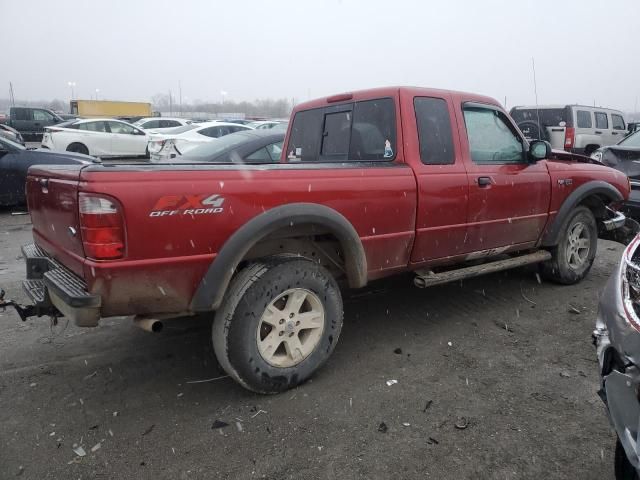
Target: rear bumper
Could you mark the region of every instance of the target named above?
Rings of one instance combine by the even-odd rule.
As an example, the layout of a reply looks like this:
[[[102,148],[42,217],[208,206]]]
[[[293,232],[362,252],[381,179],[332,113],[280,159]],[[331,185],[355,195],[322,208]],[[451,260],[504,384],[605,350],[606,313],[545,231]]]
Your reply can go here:
[[[29,244],[22,247],[22,251],[26,262],[26,279],[23,283],[23,287],[27,295],[36,307],[47,308],[53,306],[64,316],[73,320],[79,326],[97,326],[100,316],[101,300],[100,296],[90,294],[87,290],[86,283],[50,256],[43,250],[35,244]]]

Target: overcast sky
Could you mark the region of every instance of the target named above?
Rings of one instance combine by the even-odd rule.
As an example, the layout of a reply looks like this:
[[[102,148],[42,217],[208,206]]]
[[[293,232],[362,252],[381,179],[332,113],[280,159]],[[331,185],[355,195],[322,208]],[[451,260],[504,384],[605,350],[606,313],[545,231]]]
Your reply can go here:
[[[640,14],[639,0],[516,0],[381,1],[375,0],[198,1],[126,0],[93,1],[75,0],[0,0],[0,43],[3,53],[0,74],[0,97],[7,97],[11,80],[17,99],[70,99],[69,81],[75,81],[76,98],[90,98],[98,87],[100,98],[147,101],[155,94],[171,91],[176,98],[180,81],[184,101],[220,101],[222,89],[230,100],[251,100],[259,98],[294,98],[298,101],[354,89],[401,84],[461,90],[489,95],[508,105],[535,103],[531,59],[535,57],[539,103],[584,103],[633,110],[640,92],[640,62],[638,58]]]

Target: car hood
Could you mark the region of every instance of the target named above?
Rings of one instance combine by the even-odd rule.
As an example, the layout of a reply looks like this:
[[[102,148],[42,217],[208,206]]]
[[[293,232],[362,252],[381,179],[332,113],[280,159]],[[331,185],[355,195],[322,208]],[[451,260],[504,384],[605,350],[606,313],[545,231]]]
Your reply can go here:
[[[581,163],[590,163],[595,164],[602,165],[603,163],[595,159],[582,155],[575,153],[568,152],[563,150],[559,150],[553,149],[549,160],[569,161],[573,161]]]
[[[640,147],[629,147],[621,145],[615,145],[611,146],[601,148],[602,152],[607,151],[613,152],[617,156],[624,159],[635,159],[640,158]]]

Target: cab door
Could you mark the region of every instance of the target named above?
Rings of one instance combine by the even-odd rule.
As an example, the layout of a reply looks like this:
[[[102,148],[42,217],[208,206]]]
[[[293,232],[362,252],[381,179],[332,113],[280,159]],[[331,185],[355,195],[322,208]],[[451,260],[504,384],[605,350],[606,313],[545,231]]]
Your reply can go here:
[[[466,102],[462,99],[458,112],[461,136],[468,175],[469,196],[468,221],[468,241],[471,251],[490,255],[509,248],[534,246],[540,236],[547,221],[551,192],[550,177],[544,160],[534,163],[528,157],[528,145],[507,115],[496,106],[478,103]]]
[[[440,96],[414,96],[408,93],[403,93],[402,104],[404,131],[412,133],[405,136],[405,154],[415,173],[418,192],[418,205],[416,217],[416,235],[410,261],[415,264],[437,259],[461,255],[469,251],[466,232],[468,192],[467,174],[461,152],[458,136],[453,134],[457,129],[451,96],[447,93]]]

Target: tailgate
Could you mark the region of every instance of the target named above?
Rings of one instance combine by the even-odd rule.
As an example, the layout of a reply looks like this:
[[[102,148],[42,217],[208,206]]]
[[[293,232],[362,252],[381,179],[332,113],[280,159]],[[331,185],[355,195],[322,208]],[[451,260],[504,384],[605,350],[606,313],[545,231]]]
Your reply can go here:
[[[546,129],[548,138],[552,148],[556,149],[563,150],[565,146],[565,133],[566,127],[558,126],[547,126]]]
[[[82,278],[83,274],[82,266],[84,259],[84,253],[80,233],[78,213],[78,187],[80,174],[84,165],[61,165],[57,166],[34,166],[29,169],[26,185],[27,200],[33,226],[33,236],[36,243],[48,253]]]

